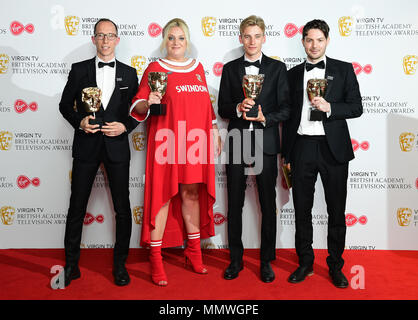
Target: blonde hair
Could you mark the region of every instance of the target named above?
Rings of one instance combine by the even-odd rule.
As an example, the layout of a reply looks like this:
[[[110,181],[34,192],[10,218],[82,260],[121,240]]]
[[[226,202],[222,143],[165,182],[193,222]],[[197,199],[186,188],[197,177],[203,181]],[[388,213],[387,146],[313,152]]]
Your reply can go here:
[[[265,25],[264,20],[260,17],[255,15],[251,15],[243,20],[240,25],[240,34],[242,35],[246,27],[251,26],[259,26],[262,31],[264,36],[265,30]]]
[[[168,39],[168,34],[170,29],[174,27],[178,27],[181,28],[185,35],[187,44],[186,49],[189,54],[190,50],[190,36],[189,29],[185,21],[179,18],[175,18],[171,20],[164,26],[162,33],[163,39],[163,40],[160,46],[160,51],[162,52],[165,50]]]

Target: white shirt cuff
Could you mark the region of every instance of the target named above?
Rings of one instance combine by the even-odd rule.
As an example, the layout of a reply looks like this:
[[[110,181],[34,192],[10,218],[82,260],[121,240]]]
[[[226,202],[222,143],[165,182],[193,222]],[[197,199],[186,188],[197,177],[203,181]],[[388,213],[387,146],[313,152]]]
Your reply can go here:
[[[327,117],[328,119],[331,115],[331,103],[330,106],[330,111],[326,112]]]
[[[238,118],[241,118],[243,114],[244,113],[238,110],[238,106],[241,104],[239,102],[236,107],[236,110]]]
[[[150,109],[148,109],[147,113],[145,118],[141,120],[138,119],[132,115],[132,111],[133,111],[137,103],[141,102],[142,101],[147,101],[144,99],[139,99],[137,100],[131,105],[129,113],[131,117],[132,117],[139,122],[143,122],[143,121],[147,120],[148,116],[149,118],[150,113]]]

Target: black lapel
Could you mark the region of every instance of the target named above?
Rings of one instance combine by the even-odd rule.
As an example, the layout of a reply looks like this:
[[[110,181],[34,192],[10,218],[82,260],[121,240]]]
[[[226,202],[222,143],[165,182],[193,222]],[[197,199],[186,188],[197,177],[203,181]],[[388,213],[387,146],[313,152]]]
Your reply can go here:
[[[120,63],[117,59],[116,61],[116,65],[115,82],[115,89],[118,88],[119,90],[119,83],[123,80],[123,76],[122,63]]]
[[[238,66],[238,72],[239,78],[241,82],[242,85],[242,80],[244,76],[246,73],[244,63],[244,54],[240,59]]]
[[[89,85],[90,83],[92,87],[97,87],[96,76],[96,68],[95,64],[96,60],[96,57],[95,57],[88,61],[87,69],[88,67],[88,75]]]
[[[332,59],[327,57],[326,58],[326,63],[325,78],[328,82],[328,83],[324,99],[327,100],[327,98],[332,89],[333,83],[335,80],[335,79],[337,72],[335,68],[335,66]]]
[[[262,53],[261,65],[259,70],[259,74],[264,74],[265,76],[269,63],[270,65],[270,60],[269,62],[268,57],[263,54]]]
[[[306,60],[305,62],[301,64],[297,70],[296,80],[297,82],[295,88],[297,93],[298,105],[300,107],[300,111],[302,110],[304,95],[304,76]]]
[[[110,108],[114,105],[113,100],[117,101],[119,100],[120,92],[119,81],[120,83],[123,79],[122,65],[121,64],[118,60],[116,60],[116,64],[115,81],[115,85],[114,90],[109,101],[108,105],[106,109]]]
[[[261,65],[259,69],[259,74],[264,74],[264,82],[263,86],[269,83],[269,79],[267,73],[268,67],[270,63],[269,58],[263,54],[262,53]],[[263,88],[258,99],[261,101],[262,101],[263,92]]]
[[[87,68],[88,86],[91,87],[97,87],[96,74],[96,57],[95,57],[91,59],[90,59],[87,64]],[[100,109],[98,112],[98,113],[103,112],[103,105],[101,105]]]

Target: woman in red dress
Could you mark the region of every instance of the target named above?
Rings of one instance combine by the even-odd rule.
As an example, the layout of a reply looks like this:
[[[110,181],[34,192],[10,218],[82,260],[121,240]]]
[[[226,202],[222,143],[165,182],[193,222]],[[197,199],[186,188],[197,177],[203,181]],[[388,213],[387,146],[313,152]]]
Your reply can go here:
[[[166,50],[166,57],[149,64],[142,77],[138,91],[133,100],[131,115],[139,121],[147,120],[147,148],[144,205],[141,239],[141,246],[150,247],[150,258],[153,283],[162,286],[167,286],[167,280],[162,261],[161,248],[179,246],[187,239],[187,246],[183,253],[195,272],[203,274],[208,272],[202,261],[200,239],[214,236],[213,207],[215,200],[215,181],[214,154],[219,155],[221,150],[221,141],[217,130],[216,119],[211,103],[202,64],[194,59],[186,58],[186,52],[190,44],[188,27],[184,21],[176,18],[169,21],[163,30],[163,41],[161,48]],[[152,92],[148,85],[148,72],[164,72],[168,74],[166,92],[163,96],[157,92]],[[150,115],[149,105],[161,103],[166,105],[166,115]]]

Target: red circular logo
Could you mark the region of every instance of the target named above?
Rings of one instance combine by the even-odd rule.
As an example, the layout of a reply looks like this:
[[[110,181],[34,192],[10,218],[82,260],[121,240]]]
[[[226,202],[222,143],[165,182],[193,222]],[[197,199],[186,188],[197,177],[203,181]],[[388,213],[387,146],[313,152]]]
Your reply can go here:
[[[101,214],[100,214],[96,216],[96,221],[101,224],[102,223],[104,222],[104,216]]]
[[[159,36],[162,32],[162,28],[159,24],[152,22],[148,27],[148,32],[151,37],[155,37]]]
[[[83,220],[84,225],[89,225],[93,223],[95,219],[95,218],[91,213],[87,212],[84,218],[84,222]]]
[[[295,36],[298,32],[301,34],[302,34],[304,25],[298,28],[294,23],[287,23],[284,28],[284,33],[286,37],[290,38]]]
[[[223,63],[219,62],[216,62],[213,67],[213,72],[215,76],[221,76],[222,74],[223,67]]]
[[[225,221],[226,223],[226,217],[222,214],[218,212],[214,214],[214,224],[216,225],[220,225],[224,223]]]

